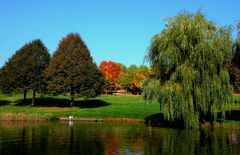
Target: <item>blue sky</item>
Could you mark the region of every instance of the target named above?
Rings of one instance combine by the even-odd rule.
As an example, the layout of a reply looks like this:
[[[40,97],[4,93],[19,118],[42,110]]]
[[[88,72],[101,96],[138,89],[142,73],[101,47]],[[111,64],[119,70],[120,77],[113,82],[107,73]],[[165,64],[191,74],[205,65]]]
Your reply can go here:
[[[104,60],[110,60],[122,63],[128,66],[132,64],[141,65],[142,63],[152,36],[160,32],[164,27],[163,18],[171,17],[182,11],[188,11],[192,13],[200,10],[210,20],[221,26],[235,24],[240,18],[239,8],[240,4],[240,0],[150,0],[84,0],[0,0],[0,67],[14,54],[16,50],[20,48],[26,43],[34,39],[39,38],[43,41],[51,54],[55,51],[60,40],[70,32],[75,32],[80,34],[88,46],[92,56],[97,64]]]

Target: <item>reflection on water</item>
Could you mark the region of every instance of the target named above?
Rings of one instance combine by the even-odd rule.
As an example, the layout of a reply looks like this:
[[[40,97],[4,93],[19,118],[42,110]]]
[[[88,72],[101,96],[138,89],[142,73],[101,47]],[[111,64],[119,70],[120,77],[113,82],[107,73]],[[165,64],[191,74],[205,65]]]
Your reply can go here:
[[[61,122],[49,123],[26,123],[0,122],[0,155],[11,154],[52,154],[56,155],[67,154],[85,154],[89,155],[94,154],[103,154],[107,155],[118,154],[168,154],[177,155],[194,154],[240,154],[240,146],[239,142],[240,134],[239,130],[226,130],[222,129],[216,130],[184,130],[164,128],[154,128],[143,125],[122,125],[98,123]]]
[[[1,131],[0,134],[0,151],[2,147],[2,143],[1,145],[2,141],[1,138],[2,140],[1,135]]]

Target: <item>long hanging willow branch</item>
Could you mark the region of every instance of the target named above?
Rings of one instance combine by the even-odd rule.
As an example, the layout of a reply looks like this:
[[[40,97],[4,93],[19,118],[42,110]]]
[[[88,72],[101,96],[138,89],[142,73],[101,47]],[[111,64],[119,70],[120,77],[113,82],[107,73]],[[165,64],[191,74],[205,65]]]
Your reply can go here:
[[[184,13],[167,20],[166,28],[159,34],[153,37],[147,56],[148,61],[152,64],[154,76],[156,78],[145,81],[144,87],[144,98],[149,101],[155,98],[159,101],[162,113],[164,114],[165,119],[172,121],[177,120],[183,120],[185,127],[189,128],[198,127],[200,122],[212,122],[217,119],[218,113],[223,113],[230,102],[230,97],[232,93],[232,88],[229,83],[229,76],[225,66],[227,57],[231,52],[232,46],[231,33],[230,29],[219,28],[215,24],[208,21],[205,18],[201,13],[192,14]]]

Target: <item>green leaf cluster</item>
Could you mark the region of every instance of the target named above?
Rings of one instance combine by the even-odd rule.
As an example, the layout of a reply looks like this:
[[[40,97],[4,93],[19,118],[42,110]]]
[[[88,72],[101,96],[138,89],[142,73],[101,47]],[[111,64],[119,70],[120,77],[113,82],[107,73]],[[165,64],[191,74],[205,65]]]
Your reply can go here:
[[[151,71],[149,67],[142,65],[139,67],[135,65],[130,65],[128,68],[124,66],[124,69],[122,71],[118,80],[119,83],[122,88],[127,90],[133,94],[141,94],[142,92],[142,87],[144,79],[149,77]],[[139,76],[141,77],[138,77]]]
[[[152,65],[153,78],[145,81],[144,88],[144,98],[148,101],[156,98],[159,102],[161,112],[163,112],[165,119],[172,121],[182,121],[185,127],[189,128],[198,127],[200,122],[212,122],[216,120],[219,112],[224,119],[224,112],[227,106],[230,101],[230,97],[232,93],[232,88],[229,82],[229,77],[228,72],[225,66],[227,61],[227,57],[231,54],[232,46],[231,33],[231,29],[219,27],[209,21],[199,12],[192,14],[184,12],[172,18],[166,19],[166,27],[161,33],[154,36],[150,45],[146,58]]]

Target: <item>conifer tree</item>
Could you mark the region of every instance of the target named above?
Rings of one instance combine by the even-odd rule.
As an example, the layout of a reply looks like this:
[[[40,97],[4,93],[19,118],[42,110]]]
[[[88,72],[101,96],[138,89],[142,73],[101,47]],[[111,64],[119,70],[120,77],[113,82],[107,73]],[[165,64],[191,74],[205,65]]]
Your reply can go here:
[[[152,70],[154,78],[150,79],[145,82],[144,93],[144,98],[149,101],[155,98],[160,102],[160,109],[163,114],[165,119],[172,121],[181,121],[185,127],[189,128],[198,127],[200,122],[212,122],[216,120],[219,112],[220,114],[221,112],[223,119],[225,110],[230,100],[232,93],[232,88],[229,83],[229,76],[226,67],[226,60],[232,49],[231,30],[226,28],[217,27],[214,23],[207,21],[205,17],[199,12],[195,14],[183,13],[171,18],[167,19],[165,29],[159,34],[155,35],[152,39],[147,56],[147,60],[152,64]]]
[[[2,68],[0,74],[0,84],[1,90],[5,93],[9,93],[14,91],[19,92],[24,92],[24,101],[26,98],[27,90],[32,90],[33,92],[32,104],[34,104],[35,95],[37,90],[39,90],[43,82],[43,72],[48,64],[48,63],[50,59],[50,54],[49,54],[47,49],[41,40],[37,39],[26,44],[15,53],[5,64]]]
[[[88,98],[95,97],[100,94],[103,90],[104,86],[104,78],[101,72],[97,67],[93,60],[87,47],[78,34],[71,33],[61,40],[57,49],[53,56],[47,69],[45,73],[48,86],[50,93],[55,95],[60,94],[65,94],[70,92],[71,98],[71,105],[73,105],[75,94],[79,97],[84,97]]]

